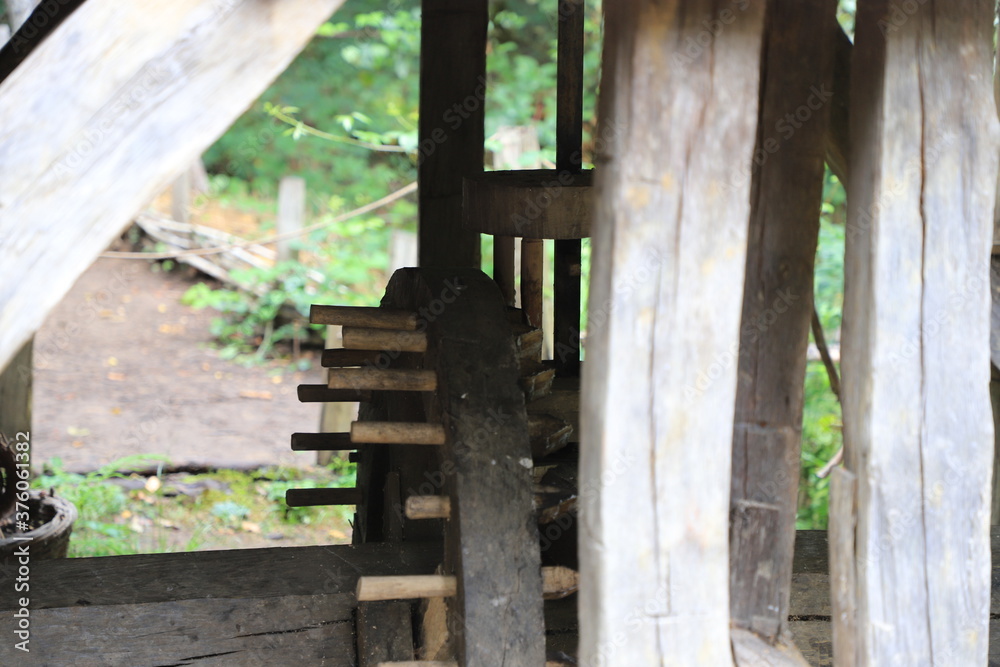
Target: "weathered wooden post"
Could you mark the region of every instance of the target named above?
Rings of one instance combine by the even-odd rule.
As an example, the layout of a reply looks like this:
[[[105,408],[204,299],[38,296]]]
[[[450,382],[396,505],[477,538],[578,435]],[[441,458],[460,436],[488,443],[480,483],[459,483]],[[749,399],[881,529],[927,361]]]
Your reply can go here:
[[[850,175],[843,344],[843,372],[846,469],[856,477],[856,498],[834,498],[831,532],[857,541],[834,550],[832,568],[843,582],[855,581],[852,599],[833,600],[838,665],[984,665],[987,661],[990,592],[989,505],[993,439],[988,388],[989,260],[998,154],[996,111],[991,97],[993,2],[895,3],[886,0],[870,0],[859,5],[852,74]],[[837,485],[841,492],[851,492],[850,483]]]
[[[787,637],[800,460],[803,389],[813,297],[813,276],[823,184],[825,143],[830,109],[836,2],[832,0],[772,0],[768,8],[757,141],[755,152],[748,249],[738,365],[738,378],[733,444],[730,545],[730,603],[734,627],[748,630],[773,645]],[[754,643],[752,636],[734,642],[738,662]]]
[[[301,230],[304,226],[306,214],[306,184],[304,178],[293,176],[286,176],[279,182],[277,228],[278,235],[293,234]],[[292,250],[289,239],[284,238],[277,243],[276,249],[278,262],[298,260],[298,252]]]
[[[729,488],[736,376],[750,197],[750,167],[756,134],[760,56],[765,2],[721,5],[707,0],[624,0],[606,4],[606,36],[598,140],[607,146],[598,160],[587,353],[581,398],[580,663],[590,665],[731,665],[729,589]]]

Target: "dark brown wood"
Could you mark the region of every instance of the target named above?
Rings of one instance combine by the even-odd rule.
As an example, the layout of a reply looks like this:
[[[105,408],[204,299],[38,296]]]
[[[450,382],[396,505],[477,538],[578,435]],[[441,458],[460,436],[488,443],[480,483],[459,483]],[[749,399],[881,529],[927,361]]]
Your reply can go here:
[[[849,181],[848,169],[849,161],[849,117],[850,95],[850,74],[853,45],[838,21],[832,30],[834,42],[834,57],[832,89],[826,147],[826,160],[831,170],[846,188]]]
[[[293,433],[291,437],[291,451],[341,451],[358,449],[359,445],[350,441],[350,434],[345,432],[338,433]]]
[[[420,106],[418,136],[419,228],[419,265],[425,267],[479,267],[481,250],[478,232],[464,228],[462,210],[463,178],[482,172],[484,164],[484,113],[486,90],[486,42],[488,19],[488,0],[422,0],[420,83]]]
[[[355,488],[308,488],[306,489],[289,489],[286,493],[286,504],[290,507],[300,507],[346,505],[358,505],[361,499],[361,492]]]
[[[424,352],[426,348],[426,334],[421,331],[410,331],[373,328],[351,327],[342,327],[343,345],[347,349],[362,350],[384,350],[394,356],[404,352]]]
[[[563,170],[516,170],[488,172],[465,178],[464,185],[465,225],[468,229],[491,234],[536,239],[580,239],[590,236],[590,225],[593,213],[593,170],[587,170],[579,173]]]
[[[366,367],[383,369],[390,367],[393,361],[401,356],[409,353],[402,353],[394,354],[384,351],[335,348],[323,350],[321,361],[321,366],[329,368],[340,367]]]
[[[845,467],[857,476],[856,532],[858,664],[987,664],[990,570],[988,525],[993,443],[988,392],[989,268],[997,171],[997,118],[993,94],[993,2],[917,3],[909,13],[890,0],[859,2],[851,77],[851,144],[842,349]]]
[[[459,297],[430,325],[428,363],[442,379],[436,408],[450,434],[444,452],[449,472],[444,479],[444,492],[452,498],[452,519],[446,523],[446,557],[443,571],[458,576],[458,589],[449,621],[460,665],[494,665],[498,655],[511,667],[536,667],[544,661],[544,645],[539,545],[532,500],[531,455],[523,396],[517,385],[518,363],[502,297],[494,282],[477,270],[458,273],[424,271],[423,278],[431,295],[440,293],[448,280],[464,285]]]
[[[274,665],[295,663],[351,667],[356,666],[353,636],[354,589],[361,574],[431,573],[441,557],[440,546],[424,544],[300,547],[33,561],[31,565],[31,664],[168,665],[194,660],[204,664]],[[20,595],[14,591],[16,569],[0,569],[0,609],[15,610]],[[0,643],[0,665],[24,664],[25,655],[10,642]],[[12,637],[16,622],[12,612],[0,613],[0,631]]]
[[[803,388],[813,304],[813,278],[825,168],[824,162],[830,101],[827,97],[833,70],[833,42],[826,37],[835,29],[836,0],[775,0],[768,4],[757,142],[755,150],[747,258],[740,341],[732,459],[730,558],[730,608],[734,626],[752,631],[771,644],[777,643],[785,630],[788,613],[800,465]]]
[[[543,278],[544,246],[541,240],[524,238],[521,245],[521,300],[522,308],[531,326],[540,329],[542,325]]]
[[[349,389],[330,389],[326,385],[314,384],[303,384],[297,386],[297,394],[299,402],[366,402],[372,400],[372,393],[368,391]]]
[[[31,413],[33,385],[33,337],[18,352],[0,375],[0,431],[12,442],[17,441],[17,433],[31,434]],[[22,443],[26,439],[21,437]]]
[[[494,241],[494,270],[493,277],[500,289],[507,306],[512,307],[516,305],[515,280],[516,276],[515,259],[515,238],[510,236],[495,236]]]
[[[368,328],[375,328],[412,331],[417,329],[419,321],[417,313],[402,310],[372,307],[315,305],[310,308],[310,323],[314,324],[335,325]]]
[[[408,602],[390,601],[388,602],[359,603],[356,622],[358,661],[359,667],[377,667],[386,663],[414,660],[413,634],[411,615],[411,606]]]

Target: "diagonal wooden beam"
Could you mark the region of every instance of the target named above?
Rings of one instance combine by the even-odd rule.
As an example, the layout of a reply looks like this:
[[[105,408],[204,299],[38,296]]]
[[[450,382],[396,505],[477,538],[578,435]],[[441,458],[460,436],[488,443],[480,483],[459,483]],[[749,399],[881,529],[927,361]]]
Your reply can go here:
[[[623,0],[605,4],[606,34],[599,135],[609,148],[598,159],[593,246],[587,357],[581,401],[580,544],[581,586],[581,664],[646,665],[731,665],[729,597],[729,486],[736,370],[750,196],[751,162],[756,133],[760,58],[765,2],[719,3],[708,0]]]
[[[0,245],[0,367],[4,366],[78,277],[144,204],[216,139],[289,63],[342,0],[153,0],[141,3],[89,0],[64,20],[0,85]]]
[[[997,118],[991,91],[993,2],[915,3],[908,9],[889,0],[872,0],[859,5],[851,84],[851,146],[843,352],[843,377],[846,468],[856,476],[856,499],[834,499],[836,508],[857,507],[856,517],[843,510],[830,516],[833,530],[856,539],[853,558],[841,557],[836,565],[844,581],[855,580],[856,632],[853,653],[837,655],[838,664],[986,664],[987,656],[990,587],[989,506],[993,446],[989,396],[989,261],[998,159]],[[834,609],[834,621],[849,631],[851,599],[844,599],[844,607]]]

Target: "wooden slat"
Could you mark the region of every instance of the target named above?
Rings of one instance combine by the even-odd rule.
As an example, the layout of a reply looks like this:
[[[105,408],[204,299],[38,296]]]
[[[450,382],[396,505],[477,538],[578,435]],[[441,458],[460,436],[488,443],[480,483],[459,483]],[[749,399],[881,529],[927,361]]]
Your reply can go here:
[[[516,275],[515,262],[515,238],[508,236],[495,236],[494,241],[494,270],[493,277],[500,289],[507,306],[512,307],[516,305],[515,279]]]
[[[359,602],[403,600],[408,599],[442,597],[455,597],[457,590],[457,577],[450,575],[400,575],[402,576],[362,577],[358,580],[356,596]]]
[[[765,3],[745,3],[739,11],[711,0],[624,0],[605,5],[605,50],[598,133],[607,144],[595,185],[594,262],[591,278],[587,362],[580,413],[582,434],[580,476],[581,500],[581,522],[580,663],[607,663],[626,665],[658,663],[731,665],[729,598],[729,487],[736,371],[732,356],[738,344],[750,195],[750,167],[756,133],[760,55]],[[709,24],[725,25],[704,48],[698,45]]]
[[[532,239],[582,239],[590,236],[590,224],[593,214],[593,173],[591,169],[578,173],[552,170],[518,170],[514,171],[495,171],[466,177],[464,186],[465,218],[466,228],[477,232]]]
[[[480,234],[463,227],[462,206],[463,177],[483,172],[484,162],[484,114],[486,90],[486,43],[488,18],[488,0],[422,0],[420,79],[420,108],[418,128],[419,234],[419,265],[423,267],[480,267]]]
[[[291,437],[291,451],[340,451],[357,449],[358,445],[352,442],[349,433],[293,433]]]
[[[343,327],[343,344],[345,348],[357,350],[382,350],[392,354],[403,352],[425,352],[427,348],[427,337],[425,332],[353,327]]]
[[[412,422],[372,422],[353,422],[351,428],[351,438],[353,443],[395,444],[426,445],[443,445],[446,441],[446,432],[443,425]]]
[[[411,312],[395,309],[371,307],[334,306],[313,304],[310,310],[310,323],[317,324],[415,331],[418,327],[418,313]]]
[[[991,91],[993,3],[918,3],[913,13],[902,16],[890,0],[859,3],[852,70],[850,183],[845,268],[846,283],[842,351],[846,467],[857,476],[857,608],[858,664],[987,664],[990,558],[988,537],[992,437],[988,390],[989,282],[988,270],[997,169],[997,117]]]
[[[200,155],[225,130],[287,65],[342,0],[291,0],[279,3],[229,2],[207,11],[203,0],[153,0],[141,3],[122,3],[111,0],[88,0],[63,21],[0,86],[0,99],[8,101],[0,135],[0,172],[4,173],[0,201],[0,339],[0,367],[5,366],[84,271],[138,211]]]
[[[854,667],[858,664],[859,650],[857,619],[857,565],[854,559],[856,547],[855,539],[857,507],[856,503],[857,481],[854,474],[838,466],[832,471],[830,486],[829,530],[830,542],[830,581],[832,628],[834,651],[838,658],[838,667]]]
[[[358,505],[361,501],[361,492],[355,488],[308,488],[306,489],[290,489],[286,491],[286,504],[290,507],[328,506],[343,505]]]
[[[33,357],[33,338],[18,351],[7,366],[0,374],[0,433],[4,434],[10,442],[16,442],[18,433],[30,434],[32,426]]]
[[[315,384],[302,384],[297,386],[297,397],[300,402],[367,402],[371,400],[371,392],[352,389],[331,389],[325,385]]]
[[[522,239],[521,248],[521,305],[530,325],[540,329],[542,325],[543,279],[544,246],[542,240]]]
[[[363,367],[386,368],[394,357],[386,352],[374,350],[354,350],[339,348],[324,350],[321,357],[321,367]]]
[[[374,368],[330,368],[328,372],[328,388],[336,390],[359,390],[406,391],[428,392],[433,391],[437,388],[437,377],[434,371],[402,369],[394,370],[385,370]]]
[[[736,663],[741,664],[759,648],[780,642],[787,623],[800,472],[804,384],[813,300],[813,273],[822,198],[834,44],[828,37],[835,31],[837,0],[774,0],[768,4],[758,127],[760,131],[756,143],[739,353],[732,453],[730,553],[730,607],[733,626],[756,633],[765,643],[743,642]],[[787,117],[791,109],[795,113],[793,126]]]

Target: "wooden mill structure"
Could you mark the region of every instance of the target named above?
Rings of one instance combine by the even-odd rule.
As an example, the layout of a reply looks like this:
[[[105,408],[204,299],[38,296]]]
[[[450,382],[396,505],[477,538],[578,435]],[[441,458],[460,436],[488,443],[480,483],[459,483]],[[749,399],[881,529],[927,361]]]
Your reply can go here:
[[[582,13],[580,0],[551,0],[559,28],[558,157],[555,171],[483,172],[487,0],[423,0],[420,111],[420,266],[395,273],[379,308],[314,307],[313,322],[344,325],[344,347],[324,353],[328,385],[300,387],[301,400],[362,402],[349,433],[295,433],[296,450],[350,450],[359,467],[358,488],[292,491],[289,505],[356,504],[355,545],[73,560],[33,565],[31,655],[0,645],[2,664],[171,665],[175,664],[529,667],[564,665],[984,665],[1000,652],[991,622],[991,485],[994,445],[990,398],[990,264],[999,149],[994,95],[993,3],[859,0],[854,44],[838,28],[835,0],[605,0],[605,43],[594,170],[581,169],[582,89]],[[138,208],[208,144],[290,59],[338,0],[158,0],[143,3],[45,2],[0,55],[5,116],[0,147],[0,366],[10,361],[77,276]],[[829,533],[795,532],[804,377],[825,161],[848,187],[843,351],[844,465],[834,470]],[[555,239],[554,361],[541,360],[541,240]],[[580,238],[593,237],[586,361],[580,364]],[[480,236],[495,235],[496,259],[489,276],[481,271]],[[13,570],[0,572],[0,605],[13,610]],[[4,639],[16,628],[9,614],[0,619]],[[521,308],[513,308],[518,270]]]

